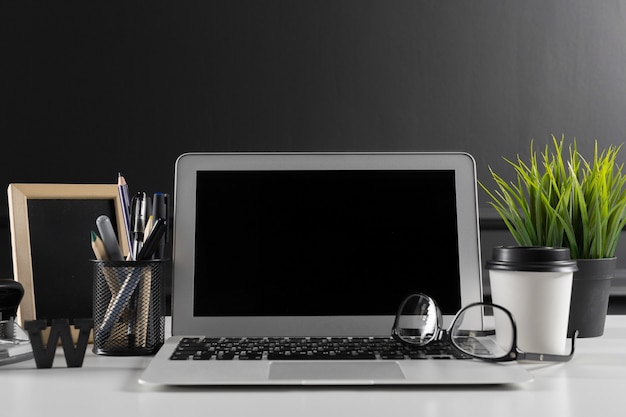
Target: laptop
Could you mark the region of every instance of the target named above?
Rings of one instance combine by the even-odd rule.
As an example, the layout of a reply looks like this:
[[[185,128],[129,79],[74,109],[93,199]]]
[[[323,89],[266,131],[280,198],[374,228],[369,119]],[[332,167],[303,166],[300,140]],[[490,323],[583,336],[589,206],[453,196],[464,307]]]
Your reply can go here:
[[[516,364],[501,365],[474,360],[424,360],[368,358],[292,359],[260,353],[254,359],[238,353],[178,358],[174,355],[182,342],[233,340],[331,340],[346,344],[358,339],[389,338],[397,307],[408,294],[419,292],[433,297],[442,311],[445,327],[460,307],[482,299],[481,270],[475,162],[467,153],[186,153],[177,158],[175,169],[173,249],[172,334],[139,377],[140,383],[154,385],[312,385],[503,384],[530,381],[532,375]]]

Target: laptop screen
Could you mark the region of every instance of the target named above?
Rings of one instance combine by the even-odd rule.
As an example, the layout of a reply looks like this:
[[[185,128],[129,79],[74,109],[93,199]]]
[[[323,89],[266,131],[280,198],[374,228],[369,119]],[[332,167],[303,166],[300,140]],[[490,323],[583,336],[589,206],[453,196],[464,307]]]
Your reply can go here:
[[[410,293],[423,292],[437,299],[447,323],[460,307],[482,299],[481,272],[475,163],[471,155],[460,153],[192,153],[181,154],[176,163],[173,234],[172,334],[220,336],[302,336],[388,335],[399,303]]]
[[[393,315],[401,300],[410,293],[423,292],[436,299],[445,314],[453,313],[461,307],[455,171],[450,169],[410,170],[406,169],[386,170],[205,170],[196,172],[196,198],[193,316],[366,316]]]

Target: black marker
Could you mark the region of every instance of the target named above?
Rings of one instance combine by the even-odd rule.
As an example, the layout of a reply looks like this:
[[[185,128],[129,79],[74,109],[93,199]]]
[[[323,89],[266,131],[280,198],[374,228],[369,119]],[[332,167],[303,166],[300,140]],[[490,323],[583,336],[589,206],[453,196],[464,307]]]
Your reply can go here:
[[[161,218],[167,222],[168,218],[168,194],[160,192],[156,192],[153,197],[152,206],[152,215],[155,220]],[[157,259],[163,259],[165,254],[165,248],[166,238],[165,233],[160,240],[156,249],[154,257]]]
[[[140,251],[137,256],[136,260],[146,260],[151,258],[155,252],[158,247],[165,232],[167,228],[167,224],[165,220],[161,218],[157,218],[155,222],[149,235],[145,242],[144,241]]]

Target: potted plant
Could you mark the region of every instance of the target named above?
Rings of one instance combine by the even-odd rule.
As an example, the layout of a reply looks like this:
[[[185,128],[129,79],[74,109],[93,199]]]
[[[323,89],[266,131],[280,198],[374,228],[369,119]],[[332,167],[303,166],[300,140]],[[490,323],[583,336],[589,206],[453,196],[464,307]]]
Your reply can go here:
[[[568,335],[579,329],[580,337],[599,336],[603,334],[611,281],[616,265],[615,252],[620,235],[626,223],[626,177],[616,159],[621,146],[612,146],[600,151],[596,140],[592,160],[585,159],[577,148],[575,140],[568,148],[568,152],[564,156],[564,137],[559,141],[553,135],[553,150],[547,145],[538,158],[531,140],[529,161],[525,162],[519,155],[515,161],[504,158],[514,169],[516,180],[509,182],[489,168],[496,186],[493,192],[481,182],[478,183],[491,199],[490,203],[500,215],[516,242],[521,246],[536,246],[569,247],[572,258],[577,260],[578,270],[574,274]]]

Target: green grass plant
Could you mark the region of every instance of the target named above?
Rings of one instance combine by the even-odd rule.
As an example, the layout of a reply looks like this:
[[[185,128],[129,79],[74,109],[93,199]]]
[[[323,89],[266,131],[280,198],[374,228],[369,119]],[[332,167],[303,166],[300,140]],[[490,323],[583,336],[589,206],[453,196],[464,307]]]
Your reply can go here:
[[[488,203],[498,212],[519,246],[538,246],[569,247],[572,259],[589,259],[614,257],[620,234],[626,223],[626,178],[623,174],[623,164],[618,164],[616,158],[622,146],[611,146],[600,152],[596,140],[592,160],[588,161],[579,153],[575,141],[566,149],[568,154],[564,155],[564,137],[559,140],[553,136],[553,150],[547,145],[538,157],[531,140],[529,161],[523,161],[519,155],[515,161],[504,158],[513,168],[517,179],[509,182],[489,168],[495,187],[492,191],[480,181],[479,184],[492,200]]]

